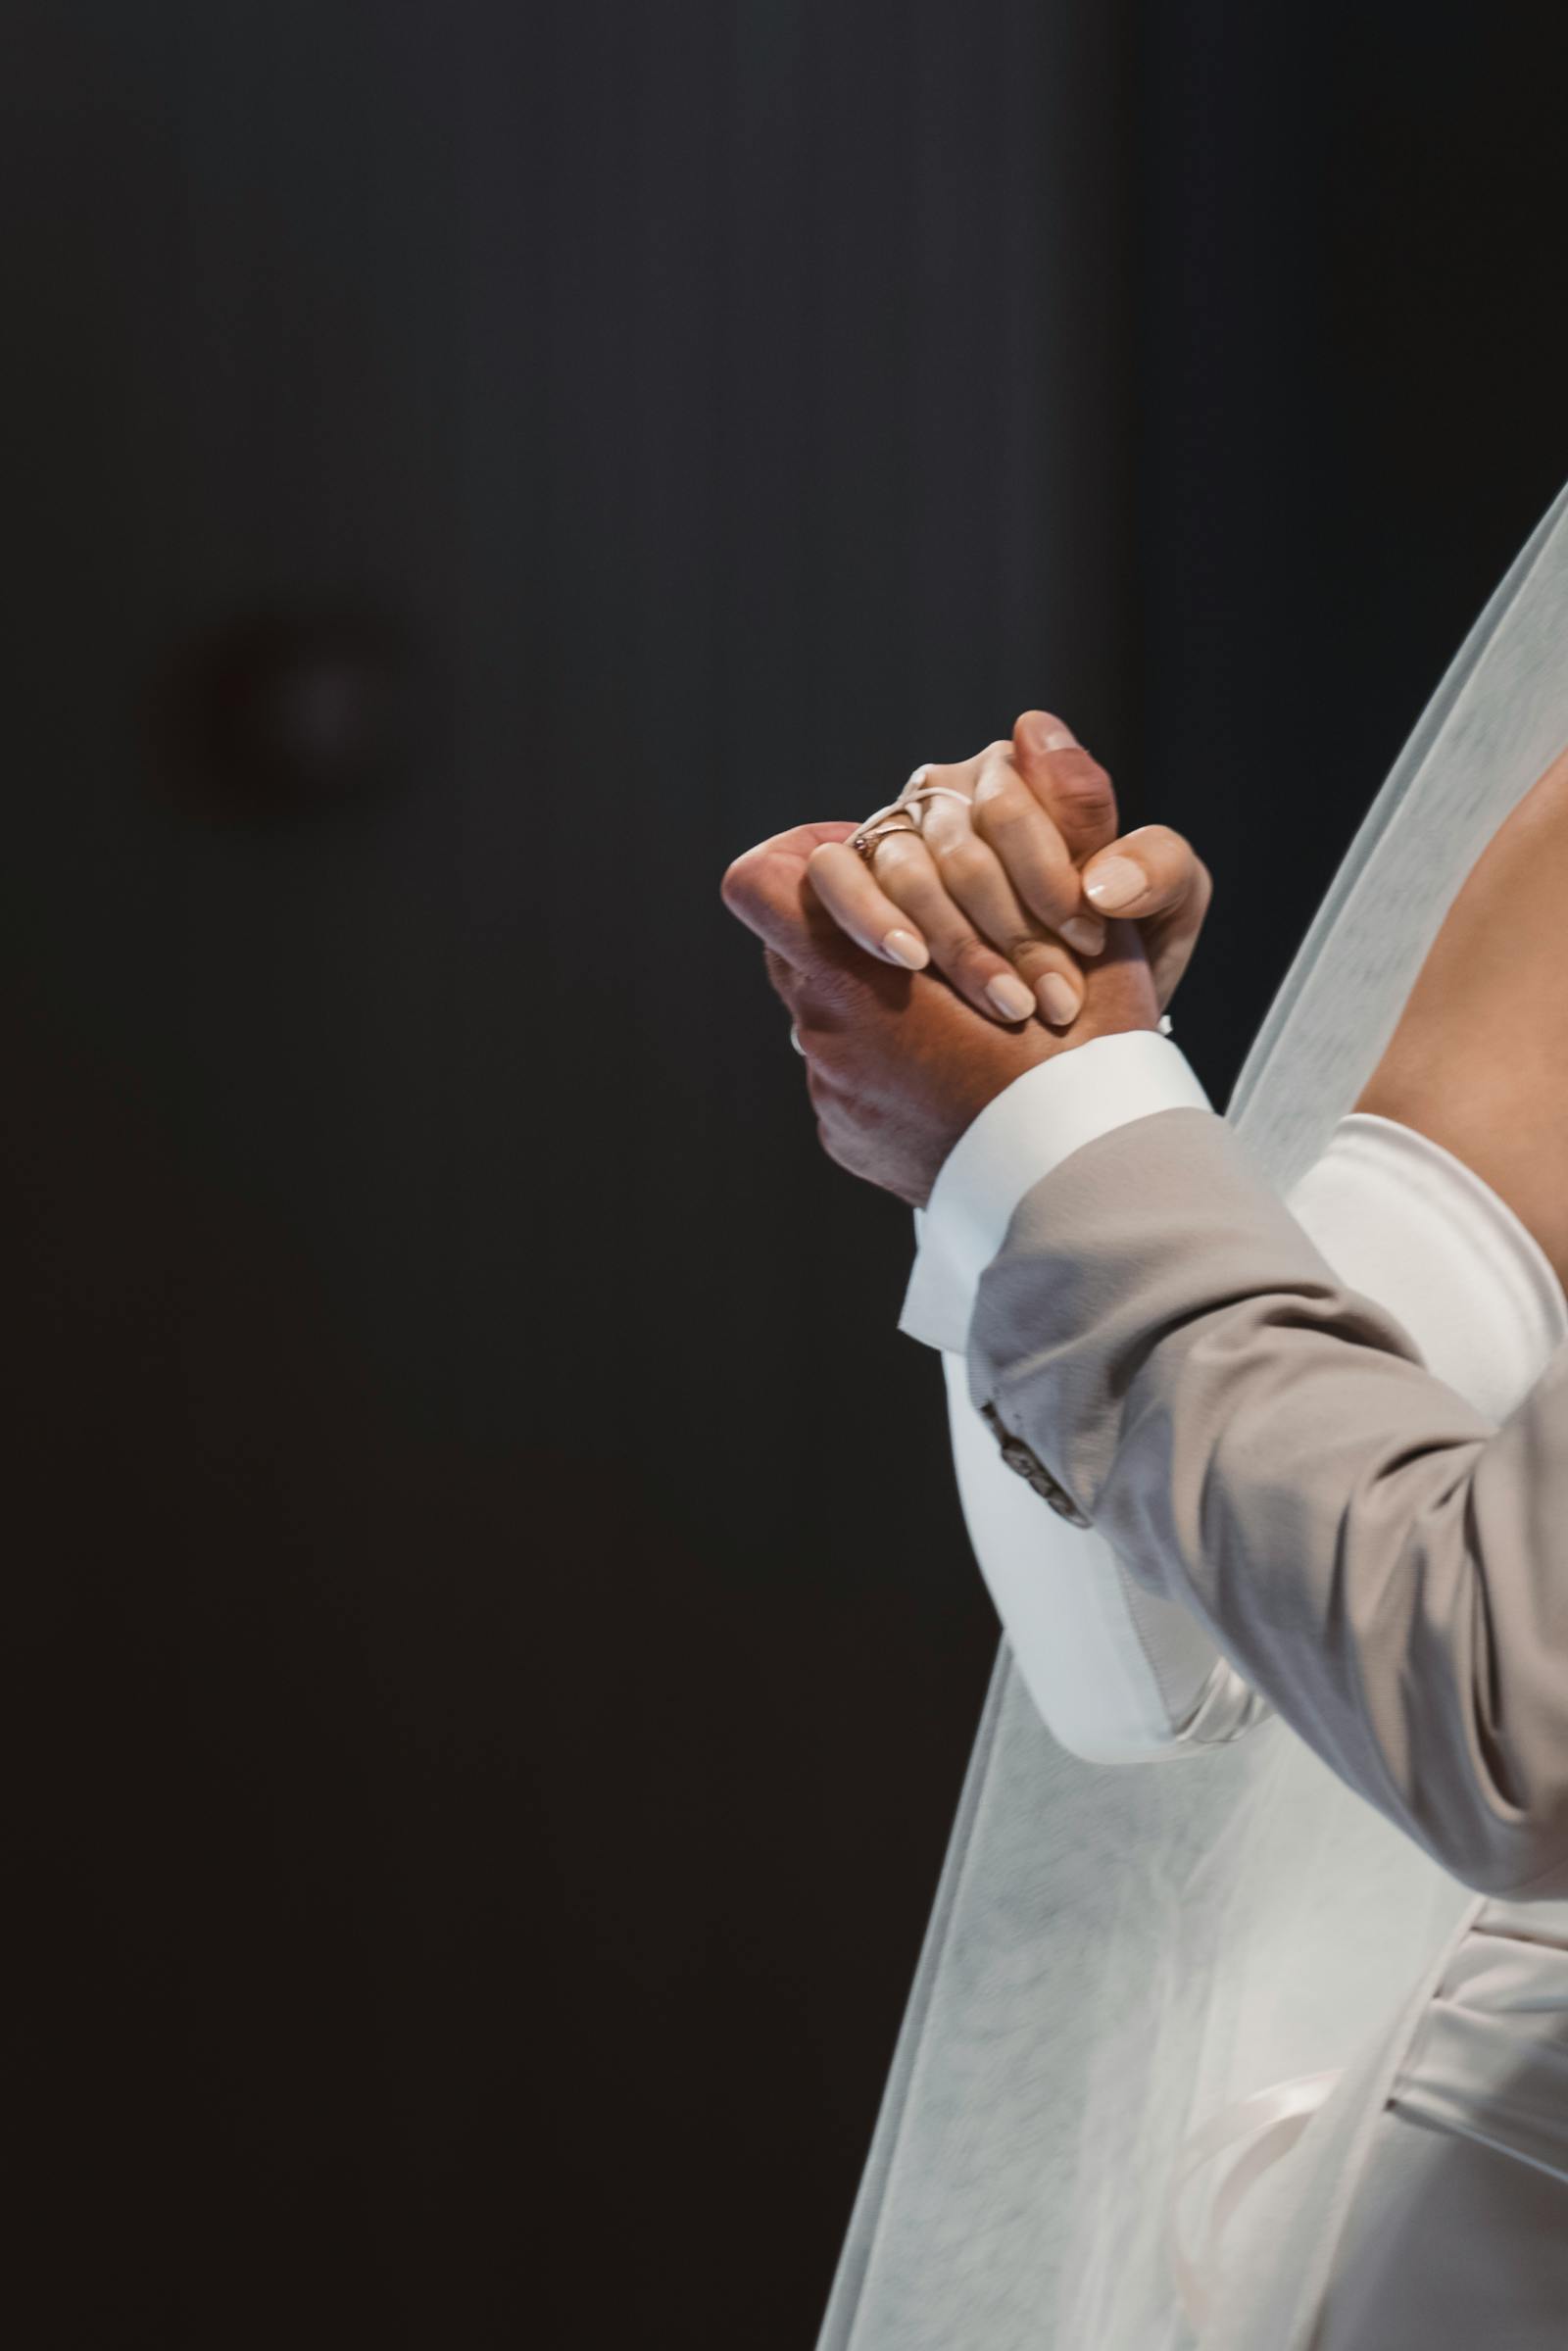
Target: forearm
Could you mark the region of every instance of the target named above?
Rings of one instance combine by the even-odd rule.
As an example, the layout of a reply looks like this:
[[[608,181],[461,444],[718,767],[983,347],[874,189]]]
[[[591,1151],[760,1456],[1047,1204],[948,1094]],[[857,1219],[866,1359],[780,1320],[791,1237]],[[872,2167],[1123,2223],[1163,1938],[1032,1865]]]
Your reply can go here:
[[[1191,1752],[1238,1737],[1272,1709],[1238,1674],[1187,1604],[1138,1583],[1098,1529],[1070,1530],[1002,1462],[993,1437],[970,1401],[962,1358],[944,1354],[956,1481],[976,1557],[1030,1694],[1058,1742],[1091,1761],[1121,1762]],[[1555,1278],[1504,1203],[1445,1150],[1382,1117],[1356,1114],[1342,1121],[1324,1153],[1287,1198],[1288,1208],[1347,1286],[1371,1296],[1407,1329],[1426,1366],[1494,1421],[1501,1420],[1538,1376],[1564,1322]]]
[[[1568,1417],[1562,1356],[1544,1328],[1537,1352],[1550,1365],[1502,1428],[1423,1366],[1411,1332],[1368,1293],[1351,1290],[1250,1164],[1236,1133],[1210,1114],[1175,1110],[1126,1127],[1083,1149],[1028,1194],[981,1285],[968,1356],[971,1401],[994,1400],[1005,1426],[1032,1446],[1142,1586],[1189,1608],[1233,1665],[1342,1776],[1468,1884],[1510,1891],[1561,1865],[1568,1848],[1568,1713],[1558,1696],[1568,1653],[1568,1604],[1549,1569],[1568,1496],[1568,1459],[1543,1434]]]

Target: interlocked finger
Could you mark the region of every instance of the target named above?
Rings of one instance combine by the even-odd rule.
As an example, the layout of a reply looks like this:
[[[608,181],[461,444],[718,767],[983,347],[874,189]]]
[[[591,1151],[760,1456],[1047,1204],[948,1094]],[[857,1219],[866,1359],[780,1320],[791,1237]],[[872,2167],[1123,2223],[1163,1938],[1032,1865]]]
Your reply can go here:
[[[930,804],[923,836],[945,894],[970,920],[978,934],[1003,952],[1033,997],[1042,1014],[1054,1025],[1062,1026],[1076,1017],[1083,996],[1080,966],[1050,925],[1024,905],[1007,868],[972,824],[966,808]],[[1076,875],[1064,884],[1054,884],[1049,894],[1055,908],[1076,903]],[[1033,878],[1036,895],[1049,896],[1037,865]]]
[[[1097,954],[1103,944],[1103,926],[1083,912],[1081,879],[1062,835],[1018,768],[1009,746],[996,748],[986,756],[975,789],[970,820],[974,832],[992,853],[997,870],[1006,878],[1040,924],[1064,937],[1079,953]],[[947,833],[946,819],[934,816],[925,828],[928,836]],[[1065,926],[1077,923],[1076,933]]]
[[[1032,1016],[1037,1007],[1033,992],[1004,955],[978,931],[949,890],[922,836],[900,832],[887,835],[872,850],[870,863],[878,887],[912,922],[928,946],[932,963],[974,1007],[992,1017],[1014,1022]]]
[[[1097,955],[1104,945],[1104,925],[1083,906],[1079,876],[1063,839],[1020,770],[1014,744],[1001,739],[970,759],[949,767],[928,762],[912,773],[899,798],[863,820],[862,835],[872,835],[863,857],[842,841],[821,843],[808,862],[812,889],[839,926],[872,955],[915,969],[931,960],[977,1008],[1001,1019],[1021,1019],[1037,1008],[1055,1026],[1071,1022],[1083,1002],[1082,971],[1074,954]]]
[[[930,947],[932,961],[977,1008],[1006,1019],[1023,1019],[1039,1009],[1059,1025],[1076,1015],[1083,993],[1068,951],[1046,942],[1037,923],[1019,902],[994,854],[975,834],[965,811],[949,803],[930,803],[927,823],[938,838],[891,835],[874,852],[876,879],[889,898],[908,914]],[[1066,995],[1041,996],[1039,983],[1053,977],[1065,984]]]

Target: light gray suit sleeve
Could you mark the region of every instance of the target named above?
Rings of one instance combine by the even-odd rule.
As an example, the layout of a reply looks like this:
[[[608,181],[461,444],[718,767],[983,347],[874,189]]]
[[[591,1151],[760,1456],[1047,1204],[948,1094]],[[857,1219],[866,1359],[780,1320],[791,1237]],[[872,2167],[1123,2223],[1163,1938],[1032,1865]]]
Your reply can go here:
[[[1341,1778],[1476,1891],[1549,1898],[1568,1891],[1568,1347],[1499,1428],[1425,1368],[1406,1329],[1372,1298],[1347,1287],[1274,1192],[1237,1131],[1217,1112],[1179,1107],[1135,1120],[1080,1148],[1026,1193],[980,1283],[966,1355],[971,1400],[1022,1444],[1105,1537],[1138,1583],[1190,1608],[1235,1667]]]

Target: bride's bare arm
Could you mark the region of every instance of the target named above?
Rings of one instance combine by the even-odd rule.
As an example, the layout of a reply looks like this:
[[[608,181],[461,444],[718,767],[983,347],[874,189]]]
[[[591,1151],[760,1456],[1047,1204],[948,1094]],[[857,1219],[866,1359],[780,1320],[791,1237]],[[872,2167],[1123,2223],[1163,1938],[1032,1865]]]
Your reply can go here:
[[[1469,1166],[1506,1201],[1539,1243],[1561,1282],[1568,1284],[1568,754],[1564,750],[1498,828],[1452,902],[1392,1038],[1355,1106],[1401,1122],[1434,1139]]]

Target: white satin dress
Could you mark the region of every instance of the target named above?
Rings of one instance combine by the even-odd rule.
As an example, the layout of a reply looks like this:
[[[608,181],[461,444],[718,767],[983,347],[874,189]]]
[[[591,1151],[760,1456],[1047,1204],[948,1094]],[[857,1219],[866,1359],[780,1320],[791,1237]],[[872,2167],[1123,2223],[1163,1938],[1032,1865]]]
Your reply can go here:
[[[1169,2188],[1172,2281],[1201,2351],[1265,2341],[1269,2275],[1310,2279],[1311,2351],[1561,2351],[1568,2346],[1568,1903],[1480,1897],[1469,1904],[1435,1964],[1375,2048],[1347,2052],[1346,2067],[1290,2082],[1241,2082],[1233,2103],[1198,2121]],[[1429,1369],[1500,1425],[1568,1337],[1568,1300],[1546,1256],[1508,1205],[1463,1163],[1414,1130],[1367,1113],[1350,1113],[1287,1202],[1341,1278],[1378,1300],[1405,1326]],[[1016,1488],[968,1399],[962,1358],[945,1352],[956,1462],[969,1532],[1021,1673],[1051,1730],[1090,1760],[1131,1760],[1176,1741],[1240,1737],[1268,1711],[1194,1624],[1152,1617],[1126,1576],[1073,1593],[1031,1575]],[[1179,1717],[1151,1718],[1149,1664],[1161,1688],[1196,1693]]]

